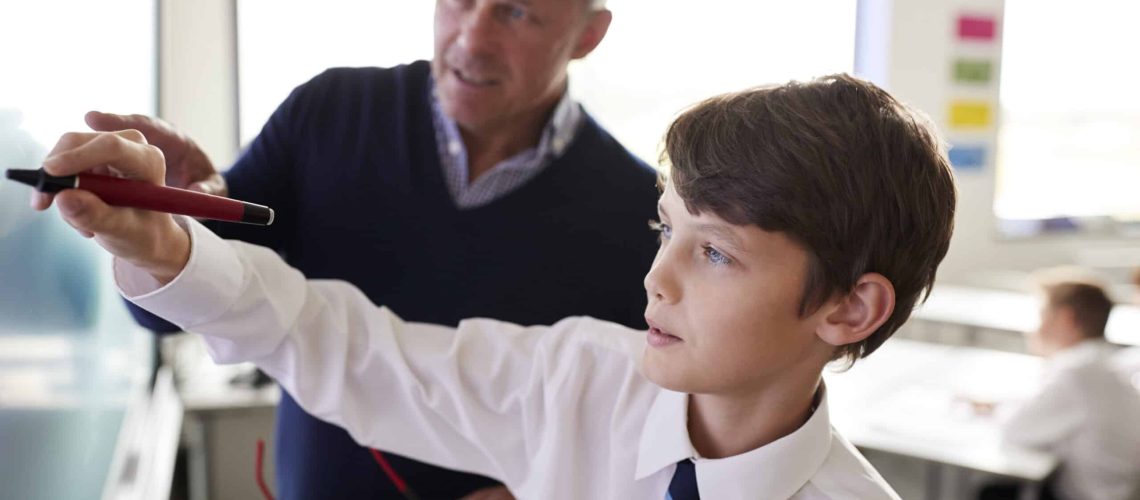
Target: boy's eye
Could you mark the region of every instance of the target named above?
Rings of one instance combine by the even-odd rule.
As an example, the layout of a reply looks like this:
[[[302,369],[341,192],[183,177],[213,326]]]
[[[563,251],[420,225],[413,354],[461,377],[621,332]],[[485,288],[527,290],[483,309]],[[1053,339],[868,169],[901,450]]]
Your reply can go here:
[[[732,263],[731,259],[710,245],[707,244],[703,246],[705,255],[709,262],[715,265],[726,265]]]
[[[649,228],[653,231],[660,233],[660,239],[662,242],[666,240],[671,238],[672,230],[669,225],[659,221],[653,220],[649,220]]]

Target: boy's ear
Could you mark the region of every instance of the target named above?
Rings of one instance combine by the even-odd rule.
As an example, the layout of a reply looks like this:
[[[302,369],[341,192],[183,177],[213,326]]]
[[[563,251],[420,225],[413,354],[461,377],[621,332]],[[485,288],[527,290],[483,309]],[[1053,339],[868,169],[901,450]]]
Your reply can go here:
[[[836,299],[830,306],[830,311],[826,313],[816,332],[818,337],[825,342],[836,347],[862,341],[873,333],[890,318],[895,306],[895,290],[890,280],[878,273],[867,273],[860,277],[851,292]]]

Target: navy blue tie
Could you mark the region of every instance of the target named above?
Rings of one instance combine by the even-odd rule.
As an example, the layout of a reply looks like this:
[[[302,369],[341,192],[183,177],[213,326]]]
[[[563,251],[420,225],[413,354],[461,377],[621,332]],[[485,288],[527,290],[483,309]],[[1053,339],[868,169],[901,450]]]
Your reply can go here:
[[[700,497],[695,476],[695,467],[692,460],[686,459],[677,463],[677,467],[668,489],[666,500],[699,500]]]

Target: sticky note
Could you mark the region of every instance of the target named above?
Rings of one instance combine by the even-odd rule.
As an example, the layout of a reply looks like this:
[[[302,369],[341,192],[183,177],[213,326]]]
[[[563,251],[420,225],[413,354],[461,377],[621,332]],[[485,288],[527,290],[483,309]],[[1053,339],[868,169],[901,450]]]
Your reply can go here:
[[[959,39],[965,40],[986,41],[991,41],[995,38],[996,32],[996,20],[992,17],[988,16],[968,15],[961,15],[958,19],[957,32]]]
[[[988,102],[984,101],[954,101],[950,103],[949,116],[949,125],[953,128],[975,129],[988,127],[993,121],[992,105]]]
[[[954,168],[962,170],[980,170],[985,166],[987,149],[984,145],[953,145],[948,152],[949,160]]]
[[[993,67],[992,62],[988,60],[958,59],[954,61],[953,73],[955,81],[962,83],[989,83],[992,77]]]

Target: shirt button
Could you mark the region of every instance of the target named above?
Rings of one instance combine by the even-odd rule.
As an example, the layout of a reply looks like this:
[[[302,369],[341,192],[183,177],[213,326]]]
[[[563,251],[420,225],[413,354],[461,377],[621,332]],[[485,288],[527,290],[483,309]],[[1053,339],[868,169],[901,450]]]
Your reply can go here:
[[[448,142],[448,150],[451,155],[455,156],[459,155],[462,151],[462,145],[458,140],[453,140]]]

